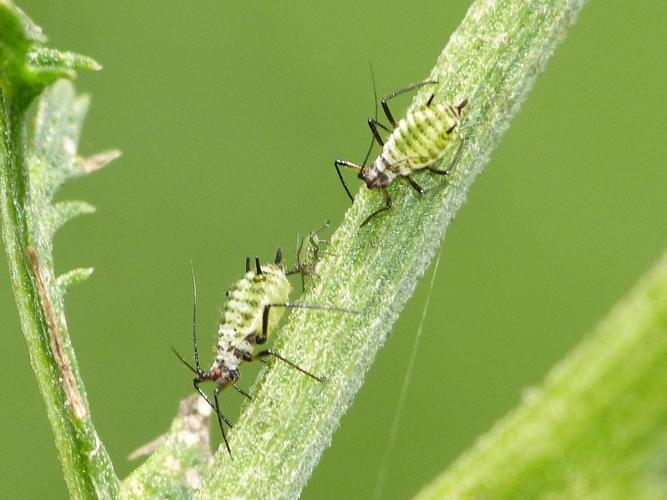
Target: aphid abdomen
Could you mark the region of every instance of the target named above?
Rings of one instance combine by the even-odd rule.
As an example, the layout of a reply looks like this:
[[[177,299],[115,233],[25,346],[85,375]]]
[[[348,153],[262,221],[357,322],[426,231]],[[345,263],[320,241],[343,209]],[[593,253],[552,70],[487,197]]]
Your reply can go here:
[[[456,135],[456,130],[459,120],[446,105],[438,104],[431,107],[422,107],[410,113],[400,121],[383,148],[382,155],[388,165],[387,169],[392,171],[395,176],[406,176],[415,171],[423,169],[436,163],[444,157],[448,146]]]
[[[288,300],[291,287],[283,270],[274,264],[267,264],[262,266],[262,273],[258,274],[254,271],[248,271],[243,278],[231,287],[228,293],[228,300],[223,311],[223,316],[218,331],[217,355],[212,368],[223,366],[229,370],[236,370],[244,357],[252,356],[255,345],[248,340],[255,334],[262,334],[263,317],[265,306],[272,304],[282,304]],[[266,332],[268,336],[276,326],[284,312],[283,308],[276,308],[269,317]]]

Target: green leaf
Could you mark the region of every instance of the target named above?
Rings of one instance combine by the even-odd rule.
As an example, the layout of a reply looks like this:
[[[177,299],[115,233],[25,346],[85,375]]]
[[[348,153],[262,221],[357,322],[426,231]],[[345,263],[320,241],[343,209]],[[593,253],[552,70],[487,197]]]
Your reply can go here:
[[[590,337],[586,339],[551,371],[542,387],[526,389],[522,404],[501,420],[468,451],[417,496],[419,500],[451,498],[665,498],[667,494],[667,319],[667,251],[659,263],[611,312]]]
[[[17,7],[10,0],[0,0],[0,86],[5,94],[12,96],[19,111],[24,111],[33,99],[46,86],[61,78],[75,78],[75,69],[85,69],[96,70],[101,68],[96,62],[87,57],[67,52],[63,52],[43,47],[46,38],[38,27]]]

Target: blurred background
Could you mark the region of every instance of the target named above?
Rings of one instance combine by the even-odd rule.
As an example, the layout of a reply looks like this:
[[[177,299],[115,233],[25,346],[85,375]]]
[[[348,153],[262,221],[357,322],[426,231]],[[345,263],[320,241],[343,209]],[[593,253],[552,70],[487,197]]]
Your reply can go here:
[[[122,478],[136,466],[126,456],[168,428],[180,400],[191,393],[191,375],[169,351],[169,346],[190,353],[190,258],[194,263],[199,279],[201,345],[213,345],[223,293],[242,273],[246,254],[269,259],[280,244],[291,259],[297,232],[305,233],[330,217],[335,228],[349,204],[332,168],[333,158],[361,159],[370,135],[365,122],[373,108],[368,62],[373,63],[380,95],[425,77],[467,9],[470,1],[257,2],[69,1],[18,0],[18,4],[43,28],[53,46],[92,56],[105,66],[101,73],[82,74],[75,85],[93,97],[80,148],[84,155],[119,147],[124,156],[104,170],[66,187],[59,198],[84,199],[96,205],[98,213],[69,222],[56,236],[56,263],[59,273],[78,266],[95,266],[94,276],[68,294],[68,319],[97,427]],[[574,346],[655,261],[667,244],[666,78],[664,29],[667,3],[656,0],[629,4],[617,0],[590,3],[547,67],[448,232],[417,361],[384,490],[386,498],[408,499],[519,401],[524,388],[540,383],[550,367]],[[425,279],[392,333],[302,495],[307,499],[368,498],[372,494],[426,292]],[[0,485],[14,498],[65,498],[67,494],[41,398],[36,389],[7,276],[7,265],[0,265],[2,411],[0,415]],[[232,391],[222,396],[226,412],[236,419],[241,398]],[[244,386],[250,386],[257,368],[243,371]],[[207,364],[213,348],[203,347]]]

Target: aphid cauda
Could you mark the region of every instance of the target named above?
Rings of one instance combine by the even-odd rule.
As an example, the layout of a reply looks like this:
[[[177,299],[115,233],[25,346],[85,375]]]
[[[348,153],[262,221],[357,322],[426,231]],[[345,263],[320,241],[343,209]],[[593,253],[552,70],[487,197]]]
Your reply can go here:
[[[237,392],[250,399],[249,395],[235,384],[240,377],[240,364],[273,356],[306,375],[320,382],[325,380],[305,370],[276,352],[268,349],[254,352],[256,346],[263,345],[276,328],[286,308],[302,308],[344,312],[355,312],[341,308],[288,302],[291,286],[287,278],[288,274],[300,272],[296,270],[286,272],[282,265],[282,252],[279,248],[273,264],[261,264],[257,256],[252,267],[250,258],[246,258],[246,271],[243,277],[227,291],[227,301],[223,309],[221,321],[218,329],[217,354],[209,370],[203,370],[200,363],[196,331],[196,285],[193,272],[193,312],[192,335],[194,351],[194,367],[174,350],[179,359],[195,374],[193,385],[196,390],[216,412],[224,443],[231,458],[231,450],[223,426],[223,422],[231,427],[231,423],[225,418],[220,409],[218,396],[223,389],[232,386]],[[208,381],[214,382],[213,401],[203,391],[199,384]]]
[[[365,225],[375,216],[391,208],[392,199],[387,187],[397,178],[405,178],[414,190],[423,195],[426,191],[410,175],[425,169],[439,175],[448,175],[449,171],[434,167],[446,156],[448,145],[457,139],[462,111],[468,102],[465,98],[456,106],[433,102],[435,94],[432,94],[425,104],[411,111],[397,123],[388,106],[389,100],[406,92],[417,89],[425,85],[438,83],[434,81],[424,81],[409,86],[394,92],[383,98],[381,102],[385,114],[393,130],[381,124],[375,119],[369,119],[368,123],[374,138],[382,147],[382,151],[370,167],[365,166],[366,161],[361,165],[345,160],[335,160],[334,164],[339,178],[351,200],[353,198],[342,177],[340,166],[359,170],[358,176],[369,189],[378,189],[383,193],[386,205],[377,210],[365,219],[361,226]],[[464,139],[460,137],[458,148],[450,168],[455,166],[459,159]],[[378,130],[378,126],[391,134],[384,142]]]

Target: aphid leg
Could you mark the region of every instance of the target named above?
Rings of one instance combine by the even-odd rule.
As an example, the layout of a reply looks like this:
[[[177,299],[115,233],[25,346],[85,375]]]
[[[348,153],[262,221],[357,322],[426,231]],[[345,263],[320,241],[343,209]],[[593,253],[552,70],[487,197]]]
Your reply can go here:
[[[449,171],[447,170],[442,170],[432,167],[427,167],[427,169],[431,172],[439,175],[443,175],[445,176],[449,175]]]
[[[455,168],[460,160],[464,143],[464,138],[460,136],[460,140],[459,145],[455,154],[455,156],[450,166],[451,169]]]
[[[378,131],[378,126],[390,133],[392,132],[382,124],[376,120],[372,118],[368,120],[368,124],[375,139],[382,148],[384,146],[384,142]]]
[[[435,97],[435,94],[431,94],[431,95],[427,101],[425,105],[427,106],[425,107],[430,107],[431,104]]]
[[[304,274],[301,262],[300,257],[305,241],[298,232],[296,245],[295,258],[296,264],[294,268],[285,272],[286,275],[288,276],[299,273],[301,277],[302,291],[303,293],[305,290],[305,281]]]
[[[196,390],[200,395],[218,415],[218,419],[224,421],[230,428],[234,426],[231,423],[219,410],[216,406],[209,398],[199,385],[203,380],[199,378],[193,379],[193,385]]]
[[[260,262],[258,257],[255,257],[255,261],[256,273],[257,275],[261,275],[263,274],[261,268]]]
[[[354,201],[354,198],[348,188],[346,184],[340,171],[341,166],[358,170],[361,170],[361,166],[349,161],[343,160],[335,160],[334,163],[338,176],[347,194],[351,201]]]
[[[265,343],[268,335],[269,315],[272,307],[296,308],[315,309],[320,310],[344,312],[356,314],[357,311],[341,308],[315,305],[296,303],[280,303],[276,304],[269,304],[264,307],[262,321],[262,334],[253,334],[252,343],[260,345]],[[252,358],[264,362],[264,357],[269,356],[273,356],[289,365],[290,366],[320,382],[324,382],[325,378],[317,376],[300,367],[293,362],[287,359],[279,354],[269,350],[264,350],[254,355]]]
[[[386,188],[383,188],[382,191],[386,201],[386,205],[383,207],[377,210],[367,217],[360,226],[360,228],[367,224],[372,218],[379,214],[392,208],[392,199],[390,194]]]
[[[220,390],[219,386],[214,389],[214,396],[215,406],[214,408],[218,417],[219,426],[221,430],[224,443],[227,450],[231,459],[233,460],[231,450],[222,424],[223,418],[227,422],[220,410],[218,397]]]
[[[413,189],[419,193],[420,195],[424,195],[426,194],[426,190],[425,190],[413,179],[409,176],[405,176],[405,177],[408,181]]]
[[[252,397],[246,392],[241,388],[235,384],[233,384],[233,388],[239,393],[245,397],[250,400],[252,400]]]
[[[272,356],[284,362],[293,368],[310,377],[322,383],[323,383],[327,380],[323,377],[319,377],[315,375],[300,367],[293,362],[275,352],[267,350],[265,350],[258,353],[253,357],[260,359],[267,356]]]
[[[278,247],[274,261],[274,262],[276,265],[280,265],[283,257],[282,248]]]
[[[250,271],[250,257],[246,257],[245,264],[245,269],[246,273]]]
[[[463,138],[461,137],[459,145],[456,153],[454,158],[451,163],[450,168],[451,169],[455,168],[458,163],[460,159],[464,142]],[[450,174],[450,169],[441,170],[430,166],[426,168],[431,172],[440,175],[446,176]]]
[[[464,107],[468,104],[468,100],[469,99],[465,98],[455,107],[457,111],[457,113],[460,117]]]
[[[326,220],[322,225],[310,233],[310,238],[311,240],[320,233],[320,232],[329,227],[330,223],[330,220]],[[325,240],[320,240],[323,241]]]
[[[422,87],[429,84],[435,84],[438,82],[434,80],[429,80],[415,83],[401,89],[397,90],[386,96],[381,100],[382,107],[387,118],[394,128],[396,128],[397,124],[389,108],[388,103],[389,100],[402,94]]]
[[[295,308],[310,309],[341,312],[357,314],[357,311],[343,308],[317,305],[298,303],[277,303],[273,304],[268,304],[264,306],[262,318],[262,334],[254,334],[254,343],[260,345],[266,341],[268,336],[269,315],[272,307]]]

